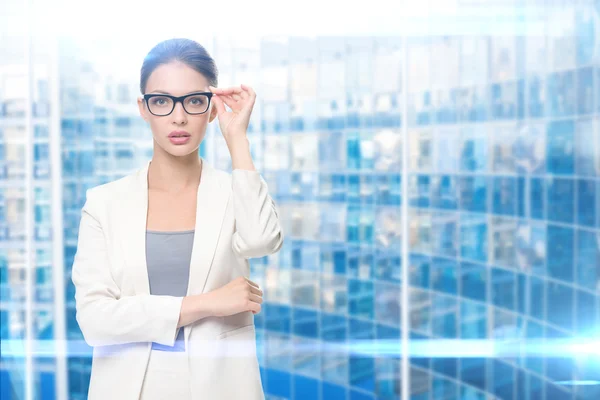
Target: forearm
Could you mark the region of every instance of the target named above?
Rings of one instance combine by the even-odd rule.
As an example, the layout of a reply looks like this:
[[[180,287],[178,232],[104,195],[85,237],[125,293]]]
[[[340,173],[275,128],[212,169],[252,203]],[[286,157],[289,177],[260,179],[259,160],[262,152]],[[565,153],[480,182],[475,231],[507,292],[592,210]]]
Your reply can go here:
[[[75,280],[80,288],[76,298],[77,305],[76,318],[86,342],[92,346],[115,345],[138,342],[155,342],[170,346],[174,344],[177,318],[177,311],[181,309],[182,298],[170,296],[144,295],[125,296],[118,299],[113,298],[102,293],[102,289],[94,288],[88,283],[83,284],[77,274]]]
[[[177,328],[191,324],[201,319],[211,316],[212,312],[210,306],[208,294],[201,294],[199,295],[193,295],[184,297],[181,308]]]
[[[232,170],[239,169],[251,171],[255,171],[256,170],[253,162],[250,150],[250,144],[248,138],[244,136],[240,137],[227,143],[228,148],[231,156],[232,162]]]

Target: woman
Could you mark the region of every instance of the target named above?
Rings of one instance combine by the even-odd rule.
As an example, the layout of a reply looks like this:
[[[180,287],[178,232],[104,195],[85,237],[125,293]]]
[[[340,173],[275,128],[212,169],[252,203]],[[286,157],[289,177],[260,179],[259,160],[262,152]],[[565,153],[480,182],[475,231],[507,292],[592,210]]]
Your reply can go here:
[[[94,347],[88,399],[110,400],[161,399],[264,399],[256,352],[254,314],[261,311],[262,291],[249,277],[249,258],[260,257],[277,252],[282,247],[283,237],[275,205],[268,193],[267,185],[253,165],[246,133],[256,94],[249,86],[218,89],[215,63],[202,46],[192,40],[172,39],[159,44],[150,51],[142,66],[140,87],[143,96],[138,99],[140,114],[150,125],[154,141],[154,151],[151,161],[135,172],[120,179],[88,190],[79,228],[78,246],[71,275],[76,289],[76,318],[87,343]],[[232,174],[214,169],[197,153],[208,126],[216,117],[232,158]]]

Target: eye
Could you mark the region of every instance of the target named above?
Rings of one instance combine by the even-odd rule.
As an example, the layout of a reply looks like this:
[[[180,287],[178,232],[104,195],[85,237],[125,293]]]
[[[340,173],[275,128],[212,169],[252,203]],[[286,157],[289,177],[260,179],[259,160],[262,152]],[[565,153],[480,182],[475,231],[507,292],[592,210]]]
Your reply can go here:
[[[153,105],[158,106],[163,106],[169,104],[170,100],[170,99],[163,97],[153,97],[150,99],[150,103]]]

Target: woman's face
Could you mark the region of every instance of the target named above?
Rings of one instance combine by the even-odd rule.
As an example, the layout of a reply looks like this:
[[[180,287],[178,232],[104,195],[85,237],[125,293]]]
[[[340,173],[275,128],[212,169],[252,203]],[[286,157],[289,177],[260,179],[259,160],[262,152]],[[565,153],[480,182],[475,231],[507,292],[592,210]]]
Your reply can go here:
[[[190,115],[184,110],[181,102],[176,103],[175,107],[171,114],[164,116],[156,116],[149,111],[145,101],[140,97],[137,101],[141,116],[150,124],[155,144],[166,152],[174,156],[186,156],[197,151],[205,135],[208,123],[213,121],[217,114],[217,110],[212,101],[208,110],[204,114]],[[154,70],[149,77],[146,86],[145,94],[159,93],[180,96],[196,92],[210,92],[209,83],[203,75],[185,64],[180,62],[173,62],[161,65]],[[178,139],[170,139],[169,135],[175,131],[184,132],[190,135],[186,143],[177,143]]]

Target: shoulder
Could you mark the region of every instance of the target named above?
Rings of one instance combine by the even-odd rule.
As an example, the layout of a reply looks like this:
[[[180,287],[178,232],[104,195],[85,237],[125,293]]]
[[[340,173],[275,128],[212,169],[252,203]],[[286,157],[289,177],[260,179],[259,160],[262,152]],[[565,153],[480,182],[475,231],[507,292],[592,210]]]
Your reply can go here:
[[[122,204],[123,201],[131,197],[133,189],[135,190],[141,170],[139,169],[118,179],[101,184],[87,189],[86,194],[86,206],[89,208],[102,208],[107,207],[113,204]]]

